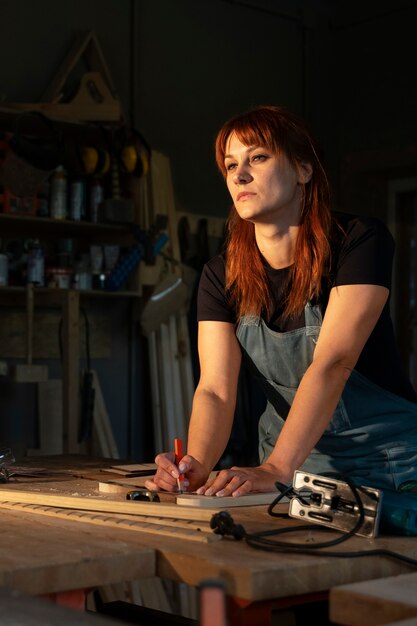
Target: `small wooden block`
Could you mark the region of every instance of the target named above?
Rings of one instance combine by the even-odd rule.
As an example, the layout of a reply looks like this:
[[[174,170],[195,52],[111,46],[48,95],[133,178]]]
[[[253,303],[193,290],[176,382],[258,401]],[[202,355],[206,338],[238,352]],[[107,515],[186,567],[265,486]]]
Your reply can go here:
[[[272,492],[270,493],[257,493],[249,494],[245,496],[235,497],[202,496],[194,494],[186,494],[178,495],[176,499],[177,505],[184,506],[214,509],[219,509],[244,506],[251,506],[267,504],[269,505],[274,499],[278,497],[278,492]]]

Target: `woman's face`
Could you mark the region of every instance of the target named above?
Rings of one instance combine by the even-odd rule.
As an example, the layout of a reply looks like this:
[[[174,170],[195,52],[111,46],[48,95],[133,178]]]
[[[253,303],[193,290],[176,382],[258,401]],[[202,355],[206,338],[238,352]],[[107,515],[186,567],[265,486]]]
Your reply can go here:
[[[274,222],[284,219],[298,222],[301,208],[302,194],[300,183],[307,183],[311,176],[311,167],[307,164],[295,169],[284,154],[274,154],[269,150],[259,146],[246,146],[238,139],[236,135],[232,134],[227,142],[225,161],[227,187],[231,195],[236,209],[241,218],[255,222]]]

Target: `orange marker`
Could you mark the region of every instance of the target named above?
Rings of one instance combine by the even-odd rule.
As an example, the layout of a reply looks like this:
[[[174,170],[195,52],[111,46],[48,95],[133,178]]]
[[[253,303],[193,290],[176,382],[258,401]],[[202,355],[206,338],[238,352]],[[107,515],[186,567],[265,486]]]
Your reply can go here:
[[[175,460],[175,464],[178,466],[180,462],[184,455],[183,452],[183,443],[181,439],[175,437],[174,442]],[[184,482],[184,475],[180,474],[178,478],[177,477],[178,490],[181,494],[183,492],[182,485],[183,480]]]

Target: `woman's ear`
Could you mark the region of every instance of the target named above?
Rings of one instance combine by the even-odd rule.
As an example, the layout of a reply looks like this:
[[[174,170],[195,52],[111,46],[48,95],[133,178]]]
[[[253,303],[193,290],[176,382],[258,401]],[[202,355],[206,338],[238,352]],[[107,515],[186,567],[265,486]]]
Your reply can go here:
[[[309,163],[300,163],[298,166],[298,182],[301,184],[305,184],[309,182],[312,176],[313,170],[312,165]]]

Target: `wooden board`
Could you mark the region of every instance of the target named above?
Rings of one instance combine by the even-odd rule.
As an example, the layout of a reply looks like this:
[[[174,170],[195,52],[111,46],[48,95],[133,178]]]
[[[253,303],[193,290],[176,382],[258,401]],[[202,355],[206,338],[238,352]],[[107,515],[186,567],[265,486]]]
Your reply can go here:
[[[165,522],[164,518],[157,518],[143,517],[139,519],[135,516],[130,518],[126,517],[106,515],[93,514],[87,511],[81,511],[70,509],[61,509],[56,507],[1,501],[0,508],[46,516],[65,519],[72,521],[79,521],[99,525],[126,529],[143,533],[149,533],[155,535],[160,535],[181,540],[204,542],[209,542],[221,540],[221,535],[215,534],[210,530],[208,524],[204,529],[197,526],[184,523],[182,520],[172,520],[171,524]]]
[[[156,472],[157,467],[156,463],[143,463],[141,464],[130,464],[112,465],[107,468],[103,468],[102,472],[103,471],[107,471],[115,473],[119,473],[125,476],[138,476],[149,475]]]
[[[270,504],[279,495],[277,491],[269,493],[255,493],[244,496],[236,497],[226,497],[208,496],[192,494],[182,494],[181,496],[177,496],[176,501],[177,505],[207,509],[220,509],[236,507],[262,505]]]
[[[331,590],[329,605],[331,622],[348,626],[364,626],[384,624],[412,617],[417,617],[417,572],[375,580],[371,580],[338,587]]]
[[[2,485],[0,489],[0,502],[18,502],[24,504],[34,504],[61,508],[112,513],[119,513],[131,515],[142,514],[153,516],[204,521],[210,521],[214,511],[195,507],[185,507],[174,504],[155,503],[151,502],[110,500],[98,497],[59,496],[48,493],[30,492],[19,490],[9,489],[7,485]]]

